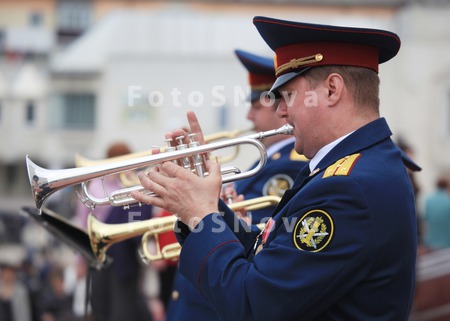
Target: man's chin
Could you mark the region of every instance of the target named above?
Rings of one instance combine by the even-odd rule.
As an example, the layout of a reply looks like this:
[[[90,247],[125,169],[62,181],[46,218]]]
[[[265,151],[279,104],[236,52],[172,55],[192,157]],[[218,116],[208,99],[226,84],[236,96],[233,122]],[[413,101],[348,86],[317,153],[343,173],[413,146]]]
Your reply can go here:
[[[298,144],[298,138],[296,138],[296,142],[295,143],[294,148],[297,153],[301,155],[304,155],[304,151],[303,144],[302,146],[299,142]]]

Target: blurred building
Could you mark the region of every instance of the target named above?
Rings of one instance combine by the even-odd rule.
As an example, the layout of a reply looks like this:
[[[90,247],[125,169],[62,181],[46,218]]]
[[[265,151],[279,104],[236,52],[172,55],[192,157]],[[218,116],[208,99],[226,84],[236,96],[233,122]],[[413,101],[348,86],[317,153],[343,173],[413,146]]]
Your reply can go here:
[[[450,156],[450,27],[446,21],[450,8],[446,1],[363,0],[327,1],[250,0],[234,1],[172,1],[162,2],[139,0],[130,1],[108,0],[89,1],[73,0],[5,0],[0,3],[0,195],[1,207],[11,210],[32,202],[25,163],[25,155],[43,167],[55,169],[73,166],[73,155],[78,152],[90,158],[103,158],[107,145],[116,140],[127,141],[136,151],[163,144],[164,133],[168,130],[185,124],[185,112],[190,109],[196,110],[206,132],[249,127],[245,117],[247,109],[242,101],[246,91],[246,74],[234,56],[233,49],[239,48],[270,56],[272,52],[259,36],[251,21],[255,15],[330,24],[348,25],[388,29],[398,33],[403,41],[399,56],[381,67],[382,114],[386,116],[394,132],[394,139],[402,139],[410,144],[415,152],[414,157],[424,169],[418,179],[424,190],[430,189],[437,173],[450,165],[446,161]]]

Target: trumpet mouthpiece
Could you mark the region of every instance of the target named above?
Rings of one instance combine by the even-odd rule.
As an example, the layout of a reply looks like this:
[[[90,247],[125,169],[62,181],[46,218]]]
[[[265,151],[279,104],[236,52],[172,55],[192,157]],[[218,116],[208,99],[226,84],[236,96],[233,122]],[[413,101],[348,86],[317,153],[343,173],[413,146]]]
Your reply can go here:
[[[291,125],[287,124],[284,125],[278,129],[278,134],[291,135],[293,135],[293,127]]]

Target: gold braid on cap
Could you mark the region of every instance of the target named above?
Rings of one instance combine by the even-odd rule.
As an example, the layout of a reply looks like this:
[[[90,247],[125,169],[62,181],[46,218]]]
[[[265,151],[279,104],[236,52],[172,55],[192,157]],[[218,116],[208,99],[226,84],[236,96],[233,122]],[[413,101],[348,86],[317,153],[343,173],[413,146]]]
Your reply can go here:
[[[261,91],[266,91],[267,89],[267,91],[271,88],[272,84],[266,83],[268,84],[252,85],[251,88],[252,90]]]
[[[276,68],[275,73],[276,76],[290,69],[296,69],[301,66],[317,62],[319,62],[323,59],[323,55],[319,53],[319,54],[314,55],[297,59],[293,59],[286,63]]]

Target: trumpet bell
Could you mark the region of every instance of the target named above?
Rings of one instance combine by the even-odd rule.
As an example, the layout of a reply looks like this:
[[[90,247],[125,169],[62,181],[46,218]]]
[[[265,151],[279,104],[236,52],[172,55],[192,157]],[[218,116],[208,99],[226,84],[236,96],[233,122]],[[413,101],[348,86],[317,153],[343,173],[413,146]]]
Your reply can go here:
[[[70,184],[67,180],[71,181],[71,176],[67,177],[67,174],[71,174],[63,170],[48,170],[35,164],[27,154],[26,159],[26,164],[33,197],[36,207],[40,211],[46,199],[57,190],[64,187],[68,184]]]
[[[94,215],[90,214],[88,217],[88,234],[90,239],[92,250],[98,261],[103,262],[106,257],[106,252],[111,245],[144,234],[149,233],[149,235],[158,234],[169,230],[173,230],[173,226],[176,220],[176,217],[170,216],[158,218],[154,218],[149,220],[118,224],[107,224],[98,220]]]

